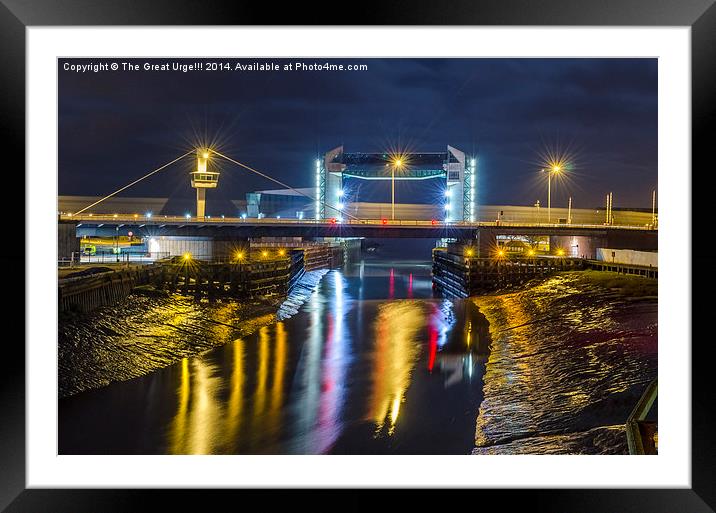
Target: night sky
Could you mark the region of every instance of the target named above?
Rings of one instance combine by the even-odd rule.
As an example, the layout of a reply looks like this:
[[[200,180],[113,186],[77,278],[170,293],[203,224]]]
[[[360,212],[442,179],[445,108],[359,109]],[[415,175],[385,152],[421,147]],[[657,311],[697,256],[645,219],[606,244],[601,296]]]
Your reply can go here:
[[[208,140],[226,154],[295,187],[312,187],[315,156],[343,143],[347,152],[398,149],[417,151],[445,151],[448,144],[478,157],[478,201],[484,204],[547,205],[547,182],[540,172],[546,152],[566,155],[570,169],[564,179],[552,183],[552,206],[565,206],[570,194],[576,208],[601,206],[607,192],[614,191],[614,207],[651,207],[651,192],[657,185],[657,59],[332,59],[327,62],[349,64],[366,63],[368,71],[184,72],[160,71],[106,71],[81,73],[62,70],[65,64],[128,62],[143,64],[147,59],[59,60],[59,195],[105,195],[191,149],[196,144]],[[191,159],[155,175],[121,195],[193,198],[187,174]],[[223,165],[219,190],[209,192],[217,197],[243,199],[246,191],[279,188],[276,184],[230,165]],[[431,185],[413,181],[398,188],[397,202],[429,201]],[[198,62],[251,63],[326,62],[326,59],[202,59]],[[389,201],[389,182],[382,182],[385,190],[362,195],[358,201]],[[148,62],[197,62],[193,59],[155,59]]]

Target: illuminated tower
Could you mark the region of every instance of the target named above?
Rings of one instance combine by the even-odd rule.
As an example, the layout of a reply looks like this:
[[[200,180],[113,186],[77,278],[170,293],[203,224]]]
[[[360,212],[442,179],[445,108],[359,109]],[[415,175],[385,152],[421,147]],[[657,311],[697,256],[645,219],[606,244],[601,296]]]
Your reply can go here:
[[[219,172],[212,171],[208,171],[209,149],[197,149],[197,169],[191,173],[191,186],[197,190],[197,217],[202,219],[205,215],[206,188],[216,188],[218,184]]]

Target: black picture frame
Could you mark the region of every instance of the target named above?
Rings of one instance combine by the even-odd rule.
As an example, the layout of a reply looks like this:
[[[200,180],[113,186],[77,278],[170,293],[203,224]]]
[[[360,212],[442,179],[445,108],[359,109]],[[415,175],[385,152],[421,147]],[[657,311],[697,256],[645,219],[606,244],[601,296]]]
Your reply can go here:
[[[692,116],[692,168],[705,171],[714,167],[708,156],[716,138],[716,7],[713,0],[510,0],[434,2],[419,1],[369,2],[342,5],[340,10],[306,3],[280,4],[218,0],[209,3],[193,0],[93,0],[0,0],[0,69],[2,89],[0,127],[5,154],[17,159],[15,169],[25,166],[25,29],[32,26],[143,25],[375,25],[460,25],[691,26]],[[680,512],[698,513],[716,510],[716,441],[710,378],[710,337],[692,337],[692,489],[475,490],[458,493],[471,501],[498,498],[504,507],[523,503],[530,511],[573,512],[609,511]],[[205,500],[189,490],[69,490],[25,489],[25,350],[17,335],[5,337],[2,354],[4,361],[0,375],[0,507],[12,511],[131,511],[147,509],[151,499],[158,499],[165,510],[178,503],[182,508],[206,506]],[[18,321],[25,314],[24,278],[30,270],[23,264],[24,256],[15,251],[1,254],[7,290],[12,290],[14,301],[5,309],[8,320]],[[709,318],[708,292],[714,284],[713,272],[705,272],[692,287],[692,320]],[[692,187],[692,234],[706,233],[709,187]],[[373,491],[350,491],[339,498],[342,509],[363,509],[374,504]],[[714,252],[693,252],[692,271],[713,268]],[[444,507],[444,498],[428,491],[412,491],[425,506]],[[217,501],[239,493],[242,501],[252,498],[256,491],[238,490],[213,490]],[[307,491],[272,493],[272,498],[306,499]],[[12,218],[12,231],[24,233],[24,217]],[[24,194],[15,195],[14,211],[24,213]],[[695,182],[699,174],[686,170],[669,170]],[[321,491],[321,499],[329,505],[336,491]],[[665,341],[661,343],[683,343],[686,351],[688,341]]]

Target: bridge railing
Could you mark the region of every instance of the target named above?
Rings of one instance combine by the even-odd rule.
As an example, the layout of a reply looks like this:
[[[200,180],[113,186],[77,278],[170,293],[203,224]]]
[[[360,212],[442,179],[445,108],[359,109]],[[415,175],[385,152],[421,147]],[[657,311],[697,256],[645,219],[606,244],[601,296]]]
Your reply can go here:
[[[600,224],[548,223],[539,223],[507,221],[478,222],[434,220],[395,220],[383,218],[379,219],[344,219],[340,221],[336,218],[320,219],[273,218],[211,217],[196,217],[157,215],[149,217],[136,214],[85,214],[76,216],[68,214],[61,214],[58,219],[65,221],[88,222],[94,223],[99,222],[130,224],[160,224],[164,222],[175,224],[209,224],[220,225],[224,224],[239,225],[243,224],[250,225],[258,224],[267,225],[308,225],[335,226],[376,225],[405,227],[409,226],[434,227],[464,227],[468,228],[487,227],[529,227],[562,228],[621,229],[648,230],[657,230],[656,225]]]

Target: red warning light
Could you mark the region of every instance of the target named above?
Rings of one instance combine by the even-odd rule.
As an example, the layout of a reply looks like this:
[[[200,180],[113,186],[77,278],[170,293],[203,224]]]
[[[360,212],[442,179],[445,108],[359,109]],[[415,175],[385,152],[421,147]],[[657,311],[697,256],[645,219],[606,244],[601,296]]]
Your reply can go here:
[[[431,222],[433,226],[434,225],[437,225],[438,223],[438,221],[434,219],[433,218]]]
[[[381,221],[383,225],[387,225],[388,221],[386,218],[382,218],[382,220]]]
[[[335,218],[330,218],[329,222],[332,224],[336,224],[337,223],[337,219]]]

